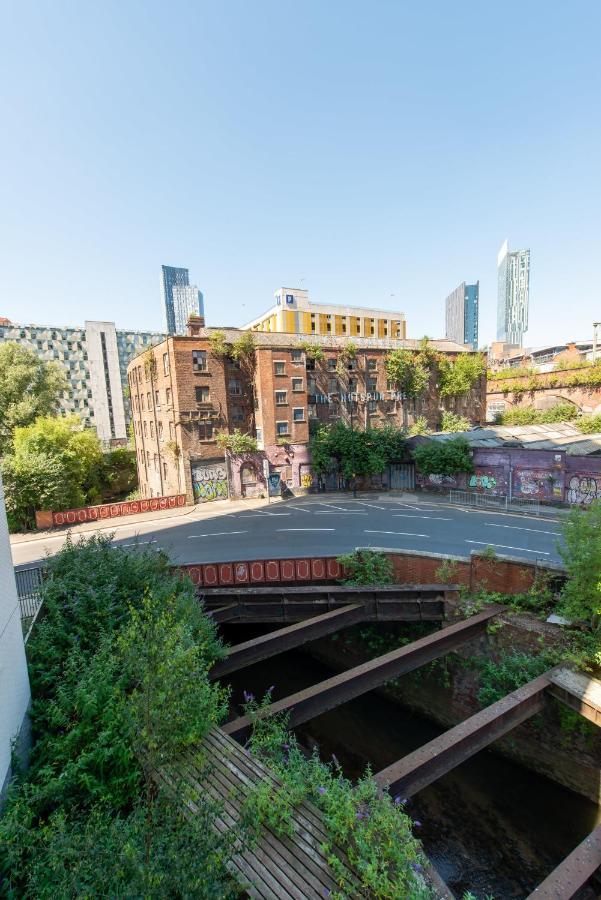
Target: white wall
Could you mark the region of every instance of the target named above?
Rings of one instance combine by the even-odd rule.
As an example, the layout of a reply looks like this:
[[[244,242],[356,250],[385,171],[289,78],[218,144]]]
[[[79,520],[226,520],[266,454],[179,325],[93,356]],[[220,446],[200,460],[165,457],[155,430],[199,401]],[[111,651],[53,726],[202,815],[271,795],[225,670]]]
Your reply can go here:
[[[2,482],[0,477],[0,797],[8,777],[11,757],[11,741],[18,736],[25,719],[30,699],[30,691],[21,624],[20,613],[10,546]]]
[[[104,332],[106,345],[110,387],[111,389],[115,438],[124,439],[127,435],[121,378],[115,324],[111,322],[85,321],[85,327],[91,388],[93,396],[94,421],[98,437],[103,441],[111,441],[111,434],[104,364],[100,334]]]

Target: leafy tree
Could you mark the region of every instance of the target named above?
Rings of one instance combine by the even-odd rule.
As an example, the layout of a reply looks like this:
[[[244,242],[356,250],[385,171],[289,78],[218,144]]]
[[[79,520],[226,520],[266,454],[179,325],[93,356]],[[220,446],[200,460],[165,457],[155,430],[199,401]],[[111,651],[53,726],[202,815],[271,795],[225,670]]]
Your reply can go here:
[[[338,471],[348,480],[360,475],[371,475],[383,472],[388,464],[402,455],[404,450],[404,437],[402,432],[392,427],[377,428],[364,430],[353,429],[342,422],[331,427],[319,426],[312,436],[310,444],[312,465],[317,474],[325,474],[332,471]]]
[[[471,425],[468,419],[452,412],[446,410],[442,412],[441,425],[441,431],[446,432],[456,432],[465,431],[469,429]]]
[[[210,352],[214,357],[223,359],[229,356],[231,352],[231,344],[227,342],[225,334],[221,329],[210,332],[209,339]]]
[[[218,434],[216,439],[219,447],[228,451],[234,456],[240,456],[249,453],[257,452],[258,447],[257,440],[252,435],[243,433],[237,428],[230,434],[223,432]]]
[[[0,454],[5,453],[10,446],[13,430],[17,427],[29,425],[39,416],[44,416],[57,411],[59,395],[67,389],[67,382],[64,374],[56,363],[42,361],[34,351],[11,342],[0,345]]]
[[[463,472],[468,473],[473,472],[473,464],[470,447],[467,441],[462,438],[456,438],[446,441],[428,441],[418,446],[412,450],[412,455],[420,471],[427,475],[432,474],[451,475]]]
[[[426,435],[430,433],[427,420],[424,416],[419,416],[408,429],[408,435],[411,436],[422,435]]]
[[[256,343],[254,335],[252,331],[244,331],[241,336],[232,342],[230,352],[231,358],[237,361],[254,363],[254,354],[256,347]]]
[[[559,548],[568,577],[562,592],[560,611],[566,617],[573,620],[585,620],[597,631],[601,625],[601,502],[593,502],[586,510],[575,508],[571,510],[562,530],[564,541]]]
[[[446,397],[463,395],[469,392],[473,386],[486,371],[486,362],[483,354],[462,353],[457,356],[454,362],[441,358],[439,362],[439,380],[441,396]]]
[[[387,355],[385,365],[388,378],[396,383],[398,388],[406,397],[414,399],[423,395],[428,388],[430,377],[430,372],[426,364],[418,358],[416,354],[408,350],[401,349],[392,351]]]
[[[135,452],[127,448],[117,448],[107,453],[103,454],[100,472],[100,488],[102,501],[120,498],[131,493],[137,487],[137,472]]]
[[[63,509],[79,505],[82,500],[82,495],[72,483],[65,462],[54,455],[44,452],[26,452],[7,456],[2,460],[2,474],[5,490],[5,500],[10,531],[26,530],[35,528],[35,512],[39,509]]]
[[[314,344],[308,341],[302,341],[297,344],[298,349],[303,350],[308,358],[318,361],[322,361],[325,357],[324,351],[320,345]]]

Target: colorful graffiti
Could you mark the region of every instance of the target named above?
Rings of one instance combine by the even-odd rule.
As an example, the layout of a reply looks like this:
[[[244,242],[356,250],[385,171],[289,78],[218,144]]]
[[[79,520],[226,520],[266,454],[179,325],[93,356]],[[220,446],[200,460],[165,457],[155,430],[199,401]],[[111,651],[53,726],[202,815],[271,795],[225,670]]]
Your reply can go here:
[[[494,490],[497,485],[497,480],[494,476],[487,474],[473,474],[469,480],[469,486],[477,489],[488,490]]]
[[[567,502],[574,505],[588,505],[596,500],[601,500],[601,477],[581,474],[574,474],[570,478],[566,494]]]
[[[562,490],[560,481],[547,469],[516,469],[514,473],[514,494],[542,500],[550,500],[558,497],[561,498]]]
[[[207,502],[219,499],[227,499],[228,495],[228,489],[227,474],[224,465],[217,463],[212,464],[191,464],[191,470],[193,493],[195,502]]]
[[[428,474],[427,479],[428,483],[436,487],[447,486],[452,487],[457,485],[457,479],[454,475],[432,474]]]

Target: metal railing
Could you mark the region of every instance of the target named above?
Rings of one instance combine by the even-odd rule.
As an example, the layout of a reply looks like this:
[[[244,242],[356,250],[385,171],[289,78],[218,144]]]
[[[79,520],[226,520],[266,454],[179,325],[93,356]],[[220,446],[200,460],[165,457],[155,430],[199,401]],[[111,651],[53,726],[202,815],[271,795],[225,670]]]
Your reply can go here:
[[[494,508],[504,510],[516,510],[530,512],[536,515],[540,515],[541,505],[540,501],[536,499],[522,498],[509,498],[508,496],[494,495],[483,493],[458,490],[449,490],[449,502],[466,506],[477,508]]]
[[[40,566],[36,566],[15,570],[15,575],[18,599],[20,604],[21,620],[27,625],[34,619],[37,614],[42,602],[41,589],[45,573],[44,567]]]

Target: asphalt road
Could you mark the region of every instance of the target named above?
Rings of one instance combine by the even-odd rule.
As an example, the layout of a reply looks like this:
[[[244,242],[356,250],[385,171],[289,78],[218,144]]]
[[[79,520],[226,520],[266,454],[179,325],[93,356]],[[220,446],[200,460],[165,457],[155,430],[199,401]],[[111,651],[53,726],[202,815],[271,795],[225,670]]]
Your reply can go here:
[[[556,519],[460,508],[440,503],[417,500],[413,502],[392,498],[368,499],[328,498],[311,497],[275,503],[269,507],[251,508],[203,519],[201,510],[196,517],[107,527],[98,530],[115,533],[114,544],[128,547],[135,543],[166,550],[175,563],[189,563],[341,554],[358,546],[427,551],[465,556],[491,545],[498,553],[530,560],[556,562],[560,560],[557,547],[562,524]],[[42,539],[13,545],[14,565],[31,564],[58,550],[66,538],[62,533]]]

